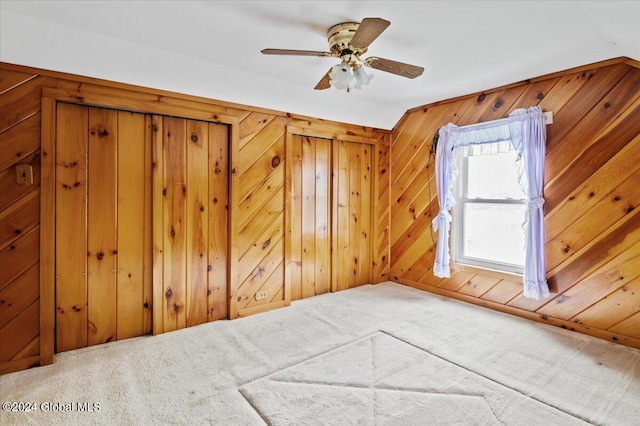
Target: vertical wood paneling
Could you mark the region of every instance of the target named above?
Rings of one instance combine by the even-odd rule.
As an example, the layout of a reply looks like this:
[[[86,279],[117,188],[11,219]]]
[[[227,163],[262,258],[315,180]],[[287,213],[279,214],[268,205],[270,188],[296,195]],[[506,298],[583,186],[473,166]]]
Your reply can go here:
[[[316,170],[315,157],[317,144],[315,138],[305,137],[302,140],[302,209],[301,214],[302,250],[301,259],[302,263],[301,276],[301,295],[303,299],[315,295],[315,253],[316,249],[315,240],[315,235],[316,231],[315,226],[316,199],[315,182]]]
[[[330,237],[330,228],[331,224],[330,217],[331,206],[330,191],[331,163],[331,141],[323,139],[316,139],[315,172],[315,246],[314,250],[315,254],[315,282],[314,295],[326,293],[330,290],[330,254],[331,250]]]
[[[347,142],[339,141],[336,146],[338,150],[334,155],[338,178],[336,183],[335,190],[337,201],[337,214],[334,223],[336,235],[337,246],[334,257],[335,278],[334,287],[337,290],[344,290],[348,288],[352,276],[350,268],[351,264],[350,244],[351,206],[350,202],[352,189],[350,186],[350,165],[349,146]]]
[[[391,273],[394,280],[425,289],[535,319],[561,324],[569,320],[582,326],[581,331],[619,341],[625,336],[625,344],[640,345],[631,327],[640,308],[629,292],[640,273],[637,250],[638,165],[640,73],[625,63],[595,65],[591,70],[567,71],[564,75],[538,78],[532,82],[427,106],[408,112],[392,132],[391,159]],[[554,124],[547,126],[547,149],[545,183],[545,218],[547,226],[547,275],[552,293],[551,299],[536,301],[522,297],[521,282],[481,272],[453,271],[450,279],[441,280],[432,275],[434,244],[428,236],[432,216],[437,207],[432,167],[427,178],[422,162],[411,162],[409,152],[429,153],[432,135],[446,122],[439,120],[440,116],[460,125],[502,117],[516,107],[528,107],[536,104],[554,112]],[[434,111],[441,108],[449,109],[443,116]],[[431,191],[432,201],[426,196]]]
[[[145,312],[144,308],[146,283],[145,260],[145,251],[148,247],[149,234],[145,232],[145,224],[147,204],[151,201],[146,195],[146,176],[151,167],[150,160],[146,155],[148,143],[146,117],[140,114],[118,111],[117,190],[117,240],[118,244],[117,285],[117,336],[119,340],[148,333],[143,323]]]
[[[118,130],[117,111],[99,108],[89,108],[88,167],[88,202],[87,213],[88,233],[87,240],[88,258],[87,262],[88,284],[87,288],[88,318],[88,345],[94,345],[117,339],[116,332],[116,311],[117,291],[116,287],[117,253],[116,201],[117,193],[117,140]]]
[[[294,135],[290,139],[290,156],[288,160],[291,162],[291,177],[286,181],[290,182],[291,189],[287,193],[290,205],[289,218],[290,254],[288,267],[291,290],[291,300],[297,300],[302,298],[302,193],[302,136]]]
[[[154,198],[154,219],[157,223],[154,229],[163,229],[154,234],[154,305],[161,304],[163,309],[154,311],[154,334],[183,328],[227,317],[229,219],[228,214],[229,133],[227,126],[200,121],[156,116],[154,120],[154,162],[161,162],[165,166],[153,176],[155,192],[161,199]],[[158,294],[156,288],[162,288],[162,293]]]
[[[208,128],[208,214],[208,263],[207,267],[208,275],[207,302],[208,322],[228,317],[228,266],[229,220],[228,216],[229,208],[229,142],[230,138],[228,126],[209,123]]]
[[[164,331],[170,331],[186,327],[186,264],[187,260],[186,251],[186,196],[187,192],[186,181],[186,120],[172,117],[163,117],[164,183],[164,254],[163,301]]]
[[[186,138],[187,154],[186,158],[187,172],[186,180],[187,196],[186,231],[187,274],[186,279],[186,300],[188,301],[186,310],[187,326],[195,325],[207,322],[207,299],[208,295],[207,274],[208,258],[207,254],[208,244],[208,211],[207,207],[208,191],[208,150],[209,144],[208,123],[189,120],[186,125]]]
[[[87,191],[88,109],[67,104],[59,104],[57,114],[56,157],[57,161],[56,170],[56,352],[87,346],[87,251]]]

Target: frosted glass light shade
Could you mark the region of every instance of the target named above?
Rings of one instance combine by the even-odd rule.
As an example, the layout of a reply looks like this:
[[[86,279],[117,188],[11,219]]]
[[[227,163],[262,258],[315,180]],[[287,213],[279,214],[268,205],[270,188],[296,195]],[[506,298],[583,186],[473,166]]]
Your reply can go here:
[[[353,72],[355,79],[355,84],[352,88],[360,89],[364,86],[369,84],[374,75],[367,75],[362,65],[358,65],[358,66],[354,68]]]
[[[339,90],[347,90],[350,86],[350,84],[355,78],[352,72],[348,63],[344,62],[342,64],[336,65],[332,67],[329,73],[330,80],[330,84],[335,88]]]

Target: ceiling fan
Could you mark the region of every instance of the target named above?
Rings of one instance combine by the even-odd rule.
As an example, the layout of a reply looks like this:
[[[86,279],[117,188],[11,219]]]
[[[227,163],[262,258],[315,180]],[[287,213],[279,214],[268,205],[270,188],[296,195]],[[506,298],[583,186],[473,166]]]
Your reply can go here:
[[[364,66],[412,79],[420,76],[425,68],[378,57],[361,58],[367,51],[370,44],[390,25],[389,21],[379,18],[364,18],[361,23],[353,22],[340,23],[331,27],[328,31],[329,52],[270,48],[262,50],[262,54],[274,55],[336,57],[341,59],[341,63],[332,67],[322,78],[315,87],[316,90],[322,90],[333,86],[338,89],[349,91],[354,88],[360,89],[364,85],[368,84],[373,76],[367,75],[364,70]]]

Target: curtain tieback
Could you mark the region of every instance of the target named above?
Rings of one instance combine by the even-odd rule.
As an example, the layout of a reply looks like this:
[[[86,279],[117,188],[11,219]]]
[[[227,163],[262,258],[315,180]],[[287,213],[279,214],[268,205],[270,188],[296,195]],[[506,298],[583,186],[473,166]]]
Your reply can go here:
[[[434,218],[432,222],[434,231],[438,231],[440,225],[445,223],[446,222],[451,222],[452,218],[448,210],[444,209],[443,209],[439,211],[438,215]]]
[[[544,198],[540,197],[535,197],[537,198],[532,198],[528,200],[527,206],[530,208],[542,208],[545,202]]]

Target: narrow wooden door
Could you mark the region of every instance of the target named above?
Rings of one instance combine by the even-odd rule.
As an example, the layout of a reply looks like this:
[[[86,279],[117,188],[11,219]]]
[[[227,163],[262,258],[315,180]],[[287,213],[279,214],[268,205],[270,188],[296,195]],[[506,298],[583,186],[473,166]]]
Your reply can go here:
[[[138,113],[60,103],[57,107],[56,149],[56,349],[59,352],[145,334],[151,332],[151,158],[150,117]]]
[[[290,138],[291,166],[289,211],[290,243],[288,264],[291,293],[291,301],[328,292],[331,288],[331,162],[331,140],[295,135]]]
[[[153,178],[154,264],[154,334],[175,330],[227,317],[228,268],[228,127],[224,125],[173,117],[153,116],[153,154],[154,174]]]
[[[373,243],[372,239],[373,215],[373,187],[372,176],[373,154],[371,145],[341,141],[334,141],[333,168],[334,172],[333,183],[334,198],[333,209],[334,215],[332,235],[333,251],[333,266],[332,271],[333,291],[342,290],[365,284],[371,283],[373,264]]]

